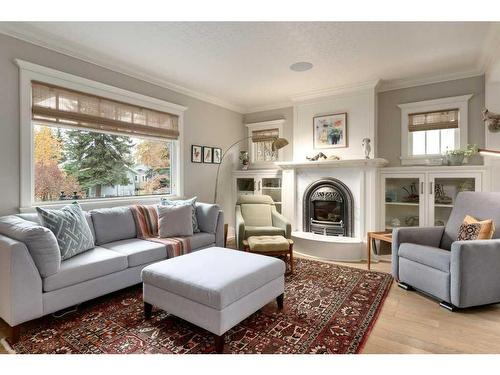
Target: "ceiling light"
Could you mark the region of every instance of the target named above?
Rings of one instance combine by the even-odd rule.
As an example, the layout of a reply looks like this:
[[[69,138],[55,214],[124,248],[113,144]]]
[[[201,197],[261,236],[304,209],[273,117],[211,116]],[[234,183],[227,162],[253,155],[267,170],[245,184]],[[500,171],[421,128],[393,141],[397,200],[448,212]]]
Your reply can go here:
[[[297,62],[289,66],[292,71],[298,72],[301,72],[306,71],[312,69],[313,65],[312,63],[303,61],[301,62]]]

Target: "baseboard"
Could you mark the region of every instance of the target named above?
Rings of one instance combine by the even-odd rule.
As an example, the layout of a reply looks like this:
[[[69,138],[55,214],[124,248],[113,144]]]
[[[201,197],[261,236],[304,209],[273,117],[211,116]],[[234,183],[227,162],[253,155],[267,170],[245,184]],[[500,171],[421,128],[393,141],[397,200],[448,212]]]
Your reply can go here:
[[[0,340],[0,345],[5,349],[7,353],[12,354],[16,354],[16,353],[12,348],[5,338],[4,338]]]

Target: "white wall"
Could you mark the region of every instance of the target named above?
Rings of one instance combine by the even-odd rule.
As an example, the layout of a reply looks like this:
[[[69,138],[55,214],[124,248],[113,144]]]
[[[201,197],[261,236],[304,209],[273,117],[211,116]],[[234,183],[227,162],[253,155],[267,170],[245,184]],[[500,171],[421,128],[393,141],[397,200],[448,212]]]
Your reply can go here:
[[[490,66],[485,75],[485,106],[490,112],[500,113],[500,57],[498,57]],[[493,191],[500,191],[500,157],[489,157],[485,156],[484,158],[485,164],[491,167],[492,171],[490,179],[490,189]],[[488,149],[500,151],[500,132],[496,133],[491,133],[485,125],[485,148]]]
[[[372,141],[372,157],[376,153],[374,140],[375,134],[376,109],[375,104],[376,98],[374,89],[370,89],[325,97],[311,101],[298,103],[294,107],[294,125],[293,138],[294,161],[305,161],[306,156],[312,156],[320,151],[327,155],[336,155],[343,159],[349,159],[364,158],[364,152],[362,146],[362,139],[368,136]],[[313,117],[319,115],[338,113],[347,112],[347,148],[319,149],[315,150],[313,147]]]

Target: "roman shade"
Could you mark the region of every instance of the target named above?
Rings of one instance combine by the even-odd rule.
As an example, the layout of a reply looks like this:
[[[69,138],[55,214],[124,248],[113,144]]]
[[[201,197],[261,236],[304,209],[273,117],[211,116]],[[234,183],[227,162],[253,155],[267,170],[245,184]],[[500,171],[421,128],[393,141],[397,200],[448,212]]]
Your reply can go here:
[[[445,110],[421,113],[417,113],[409,114],[408,128],[410,132],[423,131],[430,130],[451,129],[458,128],[459,110],[457,109],[451,109],[449,110]]]
[[[91,129],[129,135],[145,135],[168,139],[175,139],[179,138],[178,116],[172,114],[125,103],[90,94],[35,81],[32,81],[32,119],[42,123],[55,124],[68,127]]]
[[[273,141],[279,137],[279,129],[266,129],[264,130],[256,130],[252,131],[252,141],[255,142],[260,142]]]

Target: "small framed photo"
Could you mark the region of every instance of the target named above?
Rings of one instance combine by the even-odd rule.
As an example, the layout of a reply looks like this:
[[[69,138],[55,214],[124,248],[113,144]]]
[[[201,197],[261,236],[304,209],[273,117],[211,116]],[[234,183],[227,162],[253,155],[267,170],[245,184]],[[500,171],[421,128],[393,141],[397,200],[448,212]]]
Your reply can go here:
[[[192,145],[191,150],[191,162],[196,163],[202,163],[202,146],[196,145]]]
[[[212,147],[203,146],[203,163],[213,163]]]
[[[347,147],[347,113],[339,113],[337,114],[332,114],[317,116],[313,117],[313,125],[314,149],[339,148]]]
[[[220,148],[213,148],[212,154],[213,158],[213,163],[218,164],[220,164],[222,159],[222,149]]]

